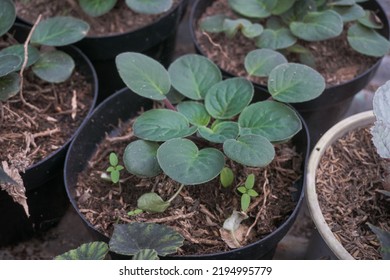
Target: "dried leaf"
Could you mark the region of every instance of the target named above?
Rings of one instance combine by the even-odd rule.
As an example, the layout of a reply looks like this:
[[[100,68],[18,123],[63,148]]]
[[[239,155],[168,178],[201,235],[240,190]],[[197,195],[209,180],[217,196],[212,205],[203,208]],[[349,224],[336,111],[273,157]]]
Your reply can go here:
[[[73,96],[71,102],[72,112],[71,116],[73,120],[76,118],[77,112],[77,93],[75,89],[73,92]]]

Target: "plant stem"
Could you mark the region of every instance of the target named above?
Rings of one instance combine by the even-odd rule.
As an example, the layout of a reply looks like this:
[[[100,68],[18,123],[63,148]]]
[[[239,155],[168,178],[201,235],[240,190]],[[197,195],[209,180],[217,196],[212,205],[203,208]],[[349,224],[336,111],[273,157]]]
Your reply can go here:
[[[179,194],[184,187],[184,184],[181,184],[181,185],[177,191],[175,193],[167,202],[171,203]]]
[[[174,105],[166,98],[163,100],[163,102],[166,108],[174,111],[177,111]]]

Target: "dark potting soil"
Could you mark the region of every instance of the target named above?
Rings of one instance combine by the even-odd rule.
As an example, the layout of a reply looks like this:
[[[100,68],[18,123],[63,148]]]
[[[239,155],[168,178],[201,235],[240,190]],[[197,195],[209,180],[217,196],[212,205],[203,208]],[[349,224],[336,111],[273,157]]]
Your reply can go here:
[[[156,21],[168,13],[168,12],[156,15],[148,15],[136,13],[127,7],[124,0],[120,0],[110,12],[104,15],[97,17],[92,17],[83,12],[79,6],[78,1],[74,0],[68,0],[62,1],[54,0],[32,0],[28,1],[20,0],[16,0],[15,3],[18,17],[33,24],[40,14],[45,18],[56,16],[72,16],[83,20],[89,23],[90,29],[88,36],[102,36],[118,34],[133,31],[148,25]],[[175,0],[172,9],[179,4],[181,0]]]
[[[380,259],[379,241],[376,236],[370,229],[366,223],[370,223],[390,232],[390,201],[377,190],[384,190],[383,184],[384,172],[380,159],[372,142],[369,127],[350,132],[328,148],[320,162],[316,180],[317,192],[321,209],[326,221],[335,236],[352,256],[356,259]]]
[[[299,40],[298,43],[310,50],[315,60],[316,69],[325,79],[328,86],[338,85],[350,80],[367,70],[374,65],[377,59],[360,54],[353,50],[348,44],[345,30],[341,35],[333,39],[317,42],[306,42]],[[258,49],[255,45],[254,40],[246,38],[239,32],[232,38],[228,38],[222,33],[209,33],[203,32],[198,28],[195,33],[198,42],[203,53],[212,60],[224,70],[236,76],[248,77],[244,65],[244,61],[246,54],[253,50]],[[239,18],[236,14],[232,11],[228,5],[227,0],[216,0],[206,10],[200,19],[200,22],[204,17],[219,14],[224,14],[233,19]],[[262,84],[266,83],[265,78],[247,77],[253,81]],[[288,62],[299,62],[297,55],[287,55]]]
[[[218,178],[204,184],[195,186],[185,186],[178,197],[173,200],[172,205],[163,213],[144,213],[134,216],[129,216],[128,212],[137,208],[137,199],[146,192],[156,192],[165,200],[170,198],[179,187],[179,183],[170,179],[165,175],[159,175],[153,178],[142,179],[128,173],[124,170],[121,174],[122,182],[118,185],[101,178],[102,173],[108,168],[108,157],[110,152],[116,152],[120,160],[127,144],[135,140],[130,123],[121,124],[119,135],[114,137],[109,135],[98,147],[96,153],[89,162],[88,167],[79,177],[76,190],[79,209],[96,228],[107,236],[111,235],[115,223],[130,223],[135,221],[163,223],[173,228],[185,237],[185,244],[180,248],[179,253],[187,255],[212,253],[230,250],[221,237],[220,230],[225,219],[229,217],[234,210],[240,210],[240,197],[236,190],[236,186],[243,185],[247,177],[251,173],[255,174],[256,182],[254,189],[261,195],[254,199],[248,212],[249,219],[245,220],[242,234],[248,237],[241,243],[244,245],[260,239],[276,229],[283,222],[288,218],[296,205],[292,198],[292,193],[297,191],[292,184],[301,177],[301,167],[302,159],[289,144],[278,145],[276,149],[278,155],[268,168],[246,168],[230,161],[226,162],[233,170],[236,177],[232,188],[222,188]]]

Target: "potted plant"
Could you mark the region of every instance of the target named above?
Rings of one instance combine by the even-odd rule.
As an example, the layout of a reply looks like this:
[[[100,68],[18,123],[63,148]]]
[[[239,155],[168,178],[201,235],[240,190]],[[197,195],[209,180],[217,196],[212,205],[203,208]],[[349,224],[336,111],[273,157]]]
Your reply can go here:
[[[390,156],[389,151],[389,104],[390,82],[388,82],[378,89],[374,97],[373,110],[354,115],[340,122],[327,131],[317,144],[310,157],[307,174],[306,196],[309,210],[318,232],[315,234],[310,252],[312,258],[367,259],[389,258],[389,231],[390,227],[389,210],[389,169],[388,165]]]
[[[120,76],[129,88],[116,93],[99,106],[72,143],[66,159],[64,175],[67,191],[73,205],[83,219],[100,239],[107,241],[112,233],[114,224],[138,221],[164,223],[178,231],[186,239],[176,258],[237,258],[246,259],[271,257],[279,240],[285,235],[295,219],[301,200],[301,183],[299,173],[304,172],[304,163],[298,159],[294,148],[285,146],[291,139],[304,160],[308,148],[307,135],[301,119],[292,108],[278,101],[285,98],[308,99],[321,93],[325,85],[322,77],[315,70],[303,65],[285,63],[272,70],[271,75],[275,77],[277,85],[272,90],[274,100],[254,102],[268,96],[254,96],[253,84],[243,78],[232,78],[223,80],[219,68],[207,58],[195,54],[182,56],[170,65],[168,71],[156,61],[139,53],[124,53],[117,56],[116,61]],[[293,73],[298,78],[292,83],[290,77]],[[268,221],[264,217],[279,217]],[[156,108],[151,110],[153,100]],[[283,178],[288,181],[276,183]],[[94,204],[99,201],[109,204]],[[124,167],[130,174],[124,174]],[[305,92],[301,88],[312,89]],[[174,105],[173,98],[179,103]],[[120,250],[121,255],[128,254]]]
[[[54,18],[41,21],[39,17],[32,29],[14,23],[15,17],[15,8],[10,0],[0,0],[0,30],[1,38],[0,57],[1,61],[0,72],[0,141],[3,148],[0,152],[0,166],[16,183],[1,183],[0,246],[31,236],[33,232],[43,230],[56,223],[64,213],[68,203],[62,180],[62,169],[66,150],[74,133],[95,104],[97,95],[97,81],[95,72],[89,60],[77,49],[68,45],[82,38],[88,30],[88,24],[76,19],[67,17]],[[60,37],[51,34],[62,34]]]
[[[76,44],[90,59],[95,67],[99,78],[99,102],[112,93],[124,87],[123,82],[117,74],[114,59],[119,53],[127,51],[141,52],[157,59],[166,65],[170,63],[173,53],[177,29],[180,21],[186,10],[188,0],[164,0],[144,1],[136,0],[118,1],[114,0],[106,1],[82,0],[78,1],[73,0],[63,1],[18,1],[16,3],[19,19],[30,24],[40,12],[45,16],[61,15],[65,11],[75,17],[82,19],[90,24],[91,29],[86,38]]]
[[[230,76],[247,76],[259,86],[267,79],[266,73],[251,73],[246,68],[247,60],[254,59],[246,57],[251,51],[258,49],[277,51],[285,56],[288,61],[304,63],[316,69],[325,77],[327,88],[321,96],[311,101],[293,104],[306,120],[311,131],[312,138],[316,141],[323,132],[340,119],[348,109],[354,95],[366,86],[378,68],[382,58],[389,50],[389,26],[386,14],[377,1],[265,1],[218,0],[214,1],[198,0],[194,6],[190,18],[191,30],[195,46],[199,52],[216,62]]]

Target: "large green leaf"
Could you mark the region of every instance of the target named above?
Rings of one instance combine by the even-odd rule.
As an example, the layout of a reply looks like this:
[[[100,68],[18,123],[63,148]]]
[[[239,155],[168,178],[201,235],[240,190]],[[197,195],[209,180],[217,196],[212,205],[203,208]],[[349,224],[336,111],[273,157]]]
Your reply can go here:
[[[0,77],[2,77],[8,75],[9,73],[14,72],[20,67],[21,63],[22,60],[20,56],[16,55],[7,55],[9,54],[3,55],[0,52]]]
[[[383,28],[384,25],[378,16],[372,11],[370,11],[366,10],[364,16],[360,18],[359,18],[358,22],[364,26],[374,29],[379,29]]]
[[[201,137],[211,142],[218,143],[224,143],[226,140],[231,139],[235,139],[238,137],[239,133],[239,128],[238,123],[229,121],[224,121],[226,122],[220,122],[211,128],[205,127],[199,127],[198,131]]]
[[[347,38],[350,45],[353,49],[361,53],[370,56],[381,57],[385,55],[389,52],[390,48],[390,42],[385,38],[375,31],[360,24],[353,24],[349,29]]]
[[[240,126],[240,134],[243,135],[251,134],[265,136],[270,142],[277,142],[289,139],[302,129],[302,125],[300,119],[293,109],[284,104],[273,101],[264,101],[252,104],[243,110],[243,111],[240,115],[238,122]]]
[[[156,250],[152,249],[142,249],[137,253],[133,255],[132,260],[158,260],[159,258]]]
[[[178,112],[166,109],[155,109],[147,111],[137,118],[133,126],[134,135],[140,138],[145,140],[156,141],[164,141],[175,138],[185,137],[190,135],[194,133],[197,129],[196,127],[189,127],[189,122],[185,116]]]
[[[10,46],[0,51],[0,55],[16,55],[20,57],[21,61],[20,66],[14,71],[19,71],[21,68],[24,62],[24,55],[25,53],[23,44],[16,44],[11,46]],[[28,56],[28,60],[26,66],[27,67],[31,66],[32,65],[36,62],[37,62],[40,57],[40,53],[39,53],[38,49],[37,49],[31,45],[28,45],[28,50],[27,48]]]
[[[290,29],[294,35],[301,39],[308,41],[318,41],[333,38],[341,34],[343,27],[343,21],[340,15],[334,11],[328,10],[321,12],[311,12],[306,15],[301,22],[297,21],[290,23]]]
[[[126,170],[132,174],[142,177],[153,177],[161,173],[162,171],[157,161],[157,150],[159,146],[157,143],[141,140],[137,140],[130,143],[126,148],[123,155],[123,160]]]
[[[167,11],[172,7],[173,1],[174,0],[160,0],[156,1],[146,0],[126,0],[126,2],[127,6],[137,13],[148,14],[157,14],[162,13]]]
[[[109,251],[108,244],[104,242],[90,242],[92,243],[87,243],[82,245],[76,249],[71,250],[54,258],[56,260],[103,260]]]
[[[244,2],[241,0],[229,0],[228,2],[231,8],[238,13],[247,17],[254,18],[265,18],[271,15],[271,12],[276,5],[278,3],[274,0],[245,0]]]
[[[152,213],[161,213],[165,211],[170,205],[170,201],[164,201],[158,194],[154,193],[144,193],[137,201],[137,207],[142,210]]]
[[[206,110],[205,105],[201,103],[193,101],[184,101],[186,102],[182,102],[177,105],[177,110],[186,117],[191,124],[198,126],[207,126],[209,123],[211,118],[207,111]]]
[[[271,71],[268,81],[268,90],[274,99],[282,102],[291,103],[302,102],[311,100],[319,96],[324,90],[326,86],[324,78],[316,71],[308,66],[294,63],[290,63],[284,64],[278,66]]]
[[[198,148],[193,142],[187,139],[172,139],[162,144],[158,150],[157,155],[158,161],[165,174],[174,180],[185,185],[192,185],[201,184],[209,181],[218,176],[224,166],[224,155],[219,150],[212,148],[207,148],[200,150]]]
[[[67,45],[72,44],[84,38],[87,34],[89,30],[89,24],[77,18],[66,16],[59,16],[57,17],[49,18],[41,21],[37,26],[31,37],[31,43],[44,45],[51,46],[63,46]]]
[[[66,53],[58,50],[47,52],[42,54],[37,62],[33,65],[32,70],[38,77],[48,82],[55,83],[60,83],[65,81],[71,76],[73,71],[75,67],[75,63],[72,57]]]
[[[11,73],[6,76],[0,77],[0,101],[5,101],[7,100],[18,93],[20,89],[20,76],[16,73]]]
[[[208,89],[215,84],[222,80],[222,75],[218,67],[208,59],[202,56],[194,54],[189,54],[181,57],[173,62],[170,66],[168,70],[172,82],[172,86],[182,94],[187,97],[194,100],[203,100]]]
[[[267,77],[274,68],[280,64],[287,63],[287,59],[280,53],[271,49],[267,49],[263,48],[264,49],[257,49],[250,52],[246,55],[244,64],[245,68],[249,75],[254,76],[263,77]]]
[[[126,86],[139,95],[154,100],[164,100],[170,90],[171,84],[169,76],[167,71],[160,63],[149,57],[143,54],[131,52],[120,53],[116,58],[116,64],[119,74]]]
[[[262,48],[266,48],[275,50],[280,49],[284,49],[289,47],[293,45],[297,42],[297,39],[291,32],[288,28],[281,28],[277,29],[265,29],[261,35],[256,39],[256,46]]]
[[[124,255],[134,255],[145,249],[152,249],[156,251],[158,255],[163,256],[170,254],[176,253],[177,249],[183,245],[184,238],[174,230],[165,225],[148,223],[142,223],[134,222],[136,223],[124,224],[115,224],[113,233],[109,243],[110,250],[116,253]]]
[[[220,82],[211,87],[207,92],[205,99],[205,103],[206,109],[211,116],[217,119],[229,119],[239,114],[251,101],[254,93],[254,89],[252,83],[244,78],[231,78]]]
[[[334,11],[336,11],[342,18],[344,22],[348,22],[356,20],[364,16],[365,14],[365,12],[363,8],[359,5],[355,4],[356,5],[348,6],[340,6],[334,7]]]
[[[79,4],[83,11],[90,16],[95,17],[97,17],[107,13],[108,12],[114,7],[117,1],[118,0],[79,0]]]
[[[238,138],[237,140],[231,139],[224,142],[223,147],[224,153],[231,159],[241,164],[252,167],[262,167],[268,165],[273,159],[275,155],[275,151],[273,146],[271,142],[266,138],[262,136],[258,135],[245,135]]]
[[[377,236],[380,242],[381,246],[380,250],[382,255],[382,258],[385,260],[390,260],[390,232],[382,230],[382,229],[373,225],[369,223],[368,224],[370,228]]]
[[[275,0],[276,4],[271,11],[273,15],[280,15],[284,13],[293,7],[294,4],[296,0]]]
[[[0,37],[4,34],[11,28],[15,21],[16,16],[16,12],[15,7],[12,1],[10,0],[1,0],[0,3]]]

